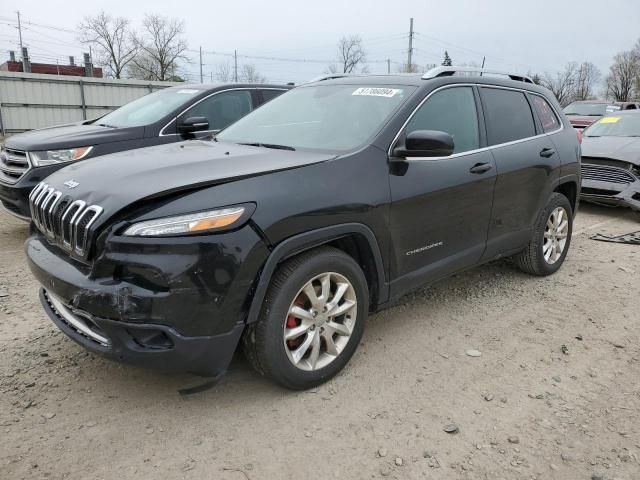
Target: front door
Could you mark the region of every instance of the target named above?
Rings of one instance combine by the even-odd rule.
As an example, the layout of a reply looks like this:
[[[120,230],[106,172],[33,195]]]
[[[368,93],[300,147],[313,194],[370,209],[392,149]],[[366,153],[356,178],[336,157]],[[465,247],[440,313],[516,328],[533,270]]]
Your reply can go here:
[[[406,125],[404,135],[416,130],[433,130],[447,132],[453,136],[455,147],[453,155],[439,158],[413,158],[390,162],[390,184],[392,201],[389,220],[392,240],[392,279],[391,295],[395,296],[410,289],[476,263],[481,258],[485,248],[491,211],[496,171],[493,157],[490,151],[481,149],[485,143],[483,121],[479,114],[479,98],[473,86],[453,86],[435,92],[419,107]]]

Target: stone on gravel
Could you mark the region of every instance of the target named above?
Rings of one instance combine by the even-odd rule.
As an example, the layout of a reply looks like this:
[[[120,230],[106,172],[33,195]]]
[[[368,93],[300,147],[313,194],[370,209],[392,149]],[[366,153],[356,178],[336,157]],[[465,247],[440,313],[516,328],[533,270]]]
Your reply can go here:
[[[387,456],[388,452],[387,449],[383,448],[380,448],[378,451],[378,453],[379,457],[383,458]]]
[[[401,457],[397,457],[395,460],[395,464],[398,466],[402,466],[403,464],[403,459]]]
[[[466,355],[472,357],[479,357],[483,354],[480,351],[472,349],[466,351]]]
[[[453,434],[458,433],[459,429],[457,425],[453,424],[448,424],[443,427],[443,430],[447,433]]]
[[[519,437],[515,436],[512,436],[508,437],[508,442],[514,444],[519,444],[520,442]]]
[[[483,398],[487,401],[492,401],[494,397],[494,395],[490,393],[488,393],[483,396]]]

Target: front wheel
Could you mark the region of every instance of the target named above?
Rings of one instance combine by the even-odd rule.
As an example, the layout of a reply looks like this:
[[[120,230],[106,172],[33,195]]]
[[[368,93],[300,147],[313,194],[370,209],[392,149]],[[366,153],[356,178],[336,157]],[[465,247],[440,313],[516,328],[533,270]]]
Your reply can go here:
[[[563,264],[570,246],[572,233],[573,219],[573,214],[570,202],[565,196],[559,193],[553,193],[540,216],[529,245],[519,254],[515,258],[516,262],[521,270],[532,275],[545,276],[555,273]]]
[[[311,388],[326,381],[338,373],[347,363],[355,351],[362,336],[369,306],[367,282],[361,269],[352,257],[337,249],[326,247],[302,254],[287,261],[275,273],[266,295],[258,323],[249,326],[243,338],[244,355],[258,372],[288,388],[297,390]]]

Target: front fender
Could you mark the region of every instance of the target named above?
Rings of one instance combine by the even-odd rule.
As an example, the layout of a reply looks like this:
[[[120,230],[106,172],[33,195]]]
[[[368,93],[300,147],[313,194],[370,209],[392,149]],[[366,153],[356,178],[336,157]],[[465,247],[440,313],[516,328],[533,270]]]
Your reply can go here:
[[[289,238],[278,244],[269,256],[259,276],[247,318],[247,323],[253,323],[257,321],[269,285],[272,277],[279,264],[288,258],[307,250],[324,245],[339,238],[354,234],[362,235],[366,239],[373,254],[379,295],[378,303],[381,304],[387,301],[389,297],[389,285],[386,280],[382,256],[375,236],[371,229],[364,224],[356,223],[348,223],[318,229],[302,233]]]

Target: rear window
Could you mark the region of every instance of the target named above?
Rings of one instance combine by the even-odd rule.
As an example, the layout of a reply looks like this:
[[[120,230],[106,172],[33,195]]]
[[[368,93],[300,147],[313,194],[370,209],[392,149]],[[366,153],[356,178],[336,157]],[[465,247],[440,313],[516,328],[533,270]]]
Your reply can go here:
[[[485,118],[487,125],[489,145],[495,145],[532,137],[536,135],[535,126],[531,108],[523,92],[492,88],[482,88],[481,92],[485,111]]]
[[[544,131],[546,133],[552,132],[560,128],[560,123],[554,111],[544,98],[537,95],[531,95],[532,102],[540,120]]]
[[[580,103],[573,103],[564,108],[564,112],[566,115],[585,116],[600,116],[604,115],[608,112],[612,112],[621,108],[615,105],[608,105],[605,103],[592,103],[582,102]]]

